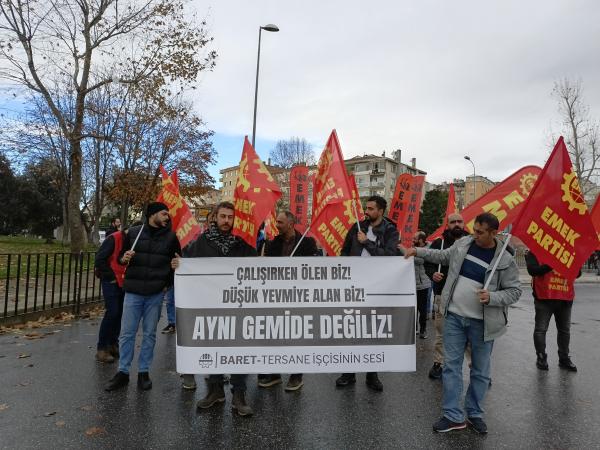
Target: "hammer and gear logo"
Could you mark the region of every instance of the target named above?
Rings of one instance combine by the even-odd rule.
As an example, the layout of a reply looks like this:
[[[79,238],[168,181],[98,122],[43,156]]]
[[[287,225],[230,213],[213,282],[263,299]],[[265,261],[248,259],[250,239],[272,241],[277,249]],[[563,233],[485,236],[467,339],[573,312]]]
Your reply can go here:
[[[577,177],[572,168],[571,167],[570,173],[563,173],[563,183],[560,185],[563,192],[562,201],[568,204],[569,211],[577,210],[580,215],[584,215],[588,209],[581,191]]]
[[[239,171],[237,180],[236,187],[242,187],[243,192],[247,192],[250,187],[250,183],[247,178],[248,170],[248,161],[246,156],[240,163]]]
[[[211,367],[213,363],[213,360],[212,356],[208,353],[203,353],[198,361],[201,368],[207,368]]]
[[[520,185],[521,193],[526,197],[529,195],[538,178],[538,175],[530,173],[525,173],[520,179]]]

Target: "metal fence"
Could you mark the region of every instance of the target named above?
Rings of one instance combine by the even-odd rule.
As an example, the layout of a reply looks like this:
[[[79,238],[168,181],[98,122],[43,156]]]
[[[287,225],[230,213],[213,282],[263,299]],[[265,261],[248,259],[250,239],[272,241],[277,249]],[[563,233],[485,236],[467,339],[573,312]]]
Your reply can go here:
[[[95,252],[82,252],[78,254],[64,253],[0,254],[0,319],[24,315],[35,312],[67,307],[72,306],[74,314],[78,314],[82,304],[97,302],[101,299],[101,284],[94,274],[94,262]]]

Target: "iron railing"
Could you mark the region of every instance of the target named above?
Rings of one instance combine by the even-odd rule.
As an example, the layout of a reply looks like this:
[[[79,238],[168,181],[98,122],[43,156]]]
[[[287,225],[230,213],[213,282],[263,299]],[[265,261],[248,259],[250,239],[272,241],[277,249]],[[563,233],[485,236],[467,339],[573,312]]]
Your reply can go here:
[[[0,254],[0,319],[24,315],[39,311],[43,311],[72,306],[73,313],[79,314],[81,305],[101,300],[101,284],[94,275],[94,262],[95,252],[82,252],[78,254],[64,253],[56,253]]]

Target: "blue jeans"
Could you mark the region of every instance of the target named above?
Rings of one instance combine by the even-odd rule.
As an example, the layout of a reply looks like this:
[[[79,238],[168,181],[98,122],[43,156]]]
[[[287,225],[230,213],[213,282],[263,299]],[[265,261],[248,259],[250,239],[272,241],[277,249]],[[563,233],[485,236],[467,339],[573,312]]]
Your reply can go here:
[[[168,324],[175,324],[176,320],[174,297],[174,287],[172,286],[165,292],[164,300],[166,308],[167,316],[167,320]]]
[[[98,350],[107,350],[114,345],[118,345],[123,307],[124,293],[116,282],[101,281],[101,286],[105,304],[105,313],[100,326],[99,333],[99,337],[97,347]]]
[[[466,345],[470,341],[472,350],[472,366],[470,372],[470,381],[464,403],[464,411],[467,417],[474,418],[483,418],[483,402],[489,387],[490,377],[490,359],[493,345],[493,341],[484,342],[483,338],[484,330],[483,320],[467,318],[448,312],[445,318],[443,334],[443,343],[445,360],[442,373],[443,389],[442,408],[444,417],[454,422],[462,422],[466,419],[463,410],[459,405],[462,396],[463,386],[463,361]]]
[[[119,371],[123,372],[128,374],[133,359],[134,353],[136,334],[141,320],[142,322],[143,337],[138,362],[138,372],[148,372],[152,362],[154,349],[156,338],[156,330],[160,314],[164,292],[162,292],[147,296],[126,292],[125,295],[121,328],[121,333],[119,339],[120,354],[119,365]]]

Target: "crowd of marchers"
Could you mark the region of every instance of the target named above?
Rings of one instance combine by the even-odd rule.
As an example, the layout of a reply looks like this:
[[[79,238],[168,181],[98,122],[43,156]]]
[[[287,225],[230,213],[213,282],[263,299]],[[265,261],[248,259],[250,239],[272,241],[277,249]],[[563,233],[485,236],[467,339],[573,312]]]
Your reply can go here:
[[[491,383],[490,368],[494,341],[506,332],[509,305],[518,301],[522,292],[513,249],[498,236],[499,221],[492,213],[482,213],[475,220],[472,234],[467,232],[461,214],[450,214],[442,236],[428,244],[425,233],[420,231],[415,234],[412,248],[404,248],[400,243],[396,225],[385,216],[387,204],[381,196],[372,196],[366,201],[365,218],[349,230],[341,252],[342,256],[374,257],[403,255],[414,260],[417,306],[416,334],[421,339],[428,339],[427,323],[430,299],[433,298],[434,352],[429,377],[442,382],[443,392],[440,418],[433,425],[434,431],[443,432],[470,427],[478,433],[487,433],[483,404]],[[289,257],[322,256],[322,252],[313,238],[303,236],[295,229],[296,219],[290,211],[281,211],[276,218],[277,236],[269,241],[260,235],[255,249],[233,234],[234,206],[228,202],[221,202],[210,215],[208,229],[182,250],[175,234],[171,229],[168,207],[159,201],[148,204],[144,222],[122,231],[117,221],[97,253],[95,263],[96,273],[101,279],[106,311],[100,327],[96,358],[103,363],[118,362],[118,371],[106,384],[106,391],[114,391],[128,386],[137,333],[141,323],[143,337],[138,357],[138,387],[144,391],[153,388],[149,373],[153,359],[157,328],[163,301],[167,310],[167,325],[161,332],[174,333],[176,325],[174,299],[174,271],[179,265],[180,258],[214,257]],[[574,296],[573,281],[566,281],[564,289],[558,291],[551,286],[558,275],[551,267],[540,263],[530,251],[526,256],[527,269],[532,278],[535,313],[533,340],[538,370],[550,370],[546,347],[546,333],[553,315],[557,326],[558,364],[561,369],[574,372],[578,371],[569,354],[571,312]],[[253,410],[246,400],[247,375],[209,375],[206,396],[197,402],[198,409],[207,409],[225,401],[224,383],[230,382],[232,387],[231,409],[241,416],[252,416]],[[271,388],[283,382],[281,374],[259,374],[257,378],[259,387]],[[285,391],[297,391],[303,387],[303,374],[290,374],[285,385]],[[383,391],[383,384],[377,372],[366,373],[366,385],[374,391]],[[357,382],[355,373],[343,373],[334,381],[338,388],[347,388]],[[191,374],[182,374],[182,389],[197,389],[196,377]],[[469,382],[463,402],[463,363],[465,358],[469,367]]]

